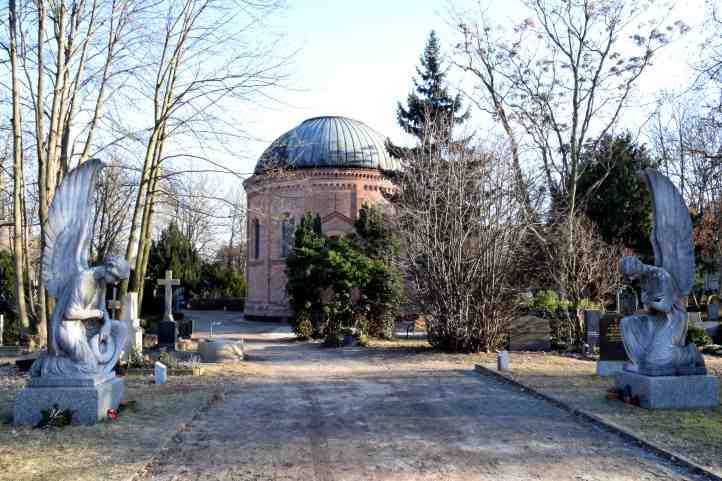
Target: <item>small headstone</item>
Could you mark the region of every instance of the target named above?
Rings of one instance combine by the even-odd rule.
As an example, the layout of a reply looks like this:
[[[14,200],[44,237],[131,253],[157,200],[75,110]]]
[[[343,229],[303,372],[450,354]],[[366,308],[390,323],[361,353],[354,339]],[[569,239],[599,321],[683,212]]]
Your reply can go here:
[[[509,349],[512,351],[542,351],[551,349],[551,331],[549,321],[543,318],[535,316],[528,315],[514,319],[511,324],[510,329],[510,342]]]
[[[708,304],[707,307],[708,317],[708,321],[711,322],[719,322],[720,314],[720,305],[718,304]]]
[[[618,312],[624,315],[632,314],[638,310],[638,300],[636,292],[630,286],[622,286],[617,292],[617,308]]]
[[[164,364],[160,362],[156,362],[154,366],[154,378],[155,384],[165,384],[167,381],[167,368]]]
[[[599,348],[600,356],[597,365],[597,375],[602,376],[610,376],[622,370],[625,363],[629,362],[624,346],[621,333],[620,325],[621,319],[625,316],[617,313],[608,313],[600,318]]]
[[[597,310],[584,310],[585,332],[585,340],[591,350],[599,346],[600,326],[600,320],[602,316],[602,312]]]
[[[509,370],[509,352],[507,351],[502,351],[498,353],[497,358],[497,369],[500,371],[505,371]]]
[[[175,349],[177,338],[177,323],[174,321],[161,321],[158,325],[158,346],[171,349]]]

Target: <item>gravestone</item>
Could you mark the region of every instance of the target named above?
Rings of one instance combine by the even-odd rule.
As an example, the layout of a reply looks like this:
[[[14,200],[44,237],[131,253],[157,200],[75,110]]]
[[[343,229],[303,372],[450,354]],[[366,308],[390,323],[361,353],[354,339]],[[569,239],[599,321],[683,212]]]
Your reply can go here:
[[[624,364],[629,361],[623,342],[620,327],[621,320],[624,316],[619,313],[607,313],[599,320],[599,347],[600,355],[597,364],[597,376],[610,376],[623,370]]]
[[[509,349],[512,351],[542,351],[551,349],[551,330],[548,320],[540,317],[528,315],[517,318],[512,321],[509,332],[510,338]]]
[[[143,349],[143,330],[140,324],[140,320],[137,314],[137,293],[133,292],[128,292],[123,300],[122,307],[122,320],[126,325],[128,332],[122,358],[127,363],[131,353],[135,351],[142,353]]]
[[[638,300],[636,292],[630,286],[622,286],[617,292],[617,311],[624,315],[634,314],[638,309]]]
[[[602,312],[597,310],[584,310],[585,332],[585,341],[589,346],[589,348],[593,350],[599,346],[600,327],[600,320],[602,316]]]
[[[167,368],[164,364],[160,362],[156,362],[154,366],[154,380],[155,384],[165,384],[167,381]]]
[[[500,371],[505,371],[509,370],[509,352],[507,351],[502,351],[498,353],[497,360],[497,369]]]
[[[161,321],[158,325],[158,343],[159,347],[166,348],[174,349],[178,338],[177,325],[176,321]]]
[[[172,271],[166,270],[165,278],[157,280],[157,285],[165,287],[165,308],[163,321],[159,322],[158,335],[158,340],[159,346],[171,348],[175,349],[175,345],[178,336],[177,325],[172,315],[173,305],[173,286],[180,285],[180,280],[172,278]]]

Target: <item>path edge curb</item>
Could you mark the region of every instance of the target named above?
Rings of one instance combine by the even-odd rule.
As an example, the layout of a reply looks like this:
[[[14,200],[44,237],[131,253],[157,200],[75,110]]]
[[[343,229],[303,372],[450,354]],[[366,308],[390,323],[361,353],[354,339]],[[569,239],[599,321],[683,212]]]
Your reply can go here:
[[[474,371],[482,375],[491,376],[525,391],[538,398],[542,399],[571,414],[643,447],[659,455],[670,459],[673,463],[684,466],[693,472],[707,477],[715,481],[722,481],[722,476],[714,473],[692,460],[646,439],[619,425],[589,412],[576,408],[553,396],[546,394],[519,381],[510,376],[480,364],[475,364]]]

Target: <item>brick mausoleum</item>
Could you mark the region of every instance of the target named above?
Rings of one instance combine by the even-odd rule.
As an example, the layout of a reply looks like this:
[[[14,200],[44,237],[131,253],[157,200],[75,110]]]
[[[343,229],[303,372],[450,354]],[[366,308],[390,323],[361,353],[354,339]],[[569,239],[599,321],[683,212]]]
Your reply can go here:
[[[385,172],[398,170],[398,160],[388,154],[384,145],[385,137],[361,122],[343,117],[325,116],[308,119],[273,142],[262,155],[257,164],[253,176],[244,182],[247,198],[247,264],[246,269],[247,291],[244,315],[250,318],[286,318],[291,315],[286,290],[285,259],[293,245],[293,234],[295,227],[306,212],[320,215],[324,234],[328,236],[341,236],[351,232],[360,208],[364,203],[372,204],[385,203],[383,192],[394,188]]]

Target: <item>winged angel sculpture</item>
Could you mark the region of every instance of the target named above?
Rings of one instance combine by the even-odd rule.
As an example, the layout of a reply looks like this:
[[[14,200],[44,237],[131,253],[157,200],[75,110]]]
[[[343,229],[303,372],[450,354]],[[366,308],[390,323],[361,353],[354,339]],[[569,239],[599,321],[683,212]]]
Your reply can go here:
[[[106,284],[114,284],[129,277],[129,266],[125,259],[118,257],[107,258],[102,265],[90,268],[88,264],[90,242],[92,235],[92,216],[93,196],[98,175],[104,165],[99,159],[92,159],[80,165],[65,176],[52,201],[48,214],[48,223],[46,229],[46,243],[43,253],[43,278],[49,294],[57,299],[48,329],[48,349],[32,366],[32,376],[78,378],[110,376],[124,346],[127,330],[124,323],[110,319],[105,306]]]
[[[625,366],[626,370],[654,376],[705,374],[704,360],[694,344],[686,342],[687,327],[687,315],[683,300],[693,287],[695,265],[692,241],[692,225],[688,210],[682,197],[670,180],[654,169],[646,169],[642,174],[652,195],[654,215],[654,227],[651,234],[651,240],[655,256],[655,266],[643,264],[637,257],[627,256],[621,260],[621,271],[628,279],[640,279],[642,290],[641,300],[648,312],[628,316],[622,319],[621,328],[624,346],[632,364]]]

